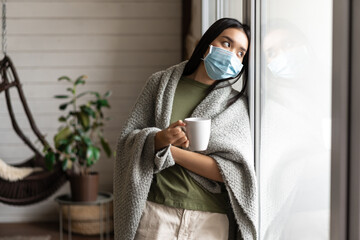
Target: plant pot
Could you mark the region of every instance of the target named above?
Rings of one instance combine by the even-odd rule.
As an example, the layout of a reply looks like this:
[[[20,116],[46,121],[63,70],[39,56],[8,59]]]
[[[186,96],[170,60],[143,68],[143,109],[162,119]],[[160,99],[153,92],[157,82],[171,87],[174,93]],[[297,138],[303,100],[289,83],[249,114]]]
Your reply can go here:
[[[98,194],[99,176],[97,172],[92,172],[87,175],[70,175],[69,179],[70,181],[71,191],[72,201],[96,201]]]

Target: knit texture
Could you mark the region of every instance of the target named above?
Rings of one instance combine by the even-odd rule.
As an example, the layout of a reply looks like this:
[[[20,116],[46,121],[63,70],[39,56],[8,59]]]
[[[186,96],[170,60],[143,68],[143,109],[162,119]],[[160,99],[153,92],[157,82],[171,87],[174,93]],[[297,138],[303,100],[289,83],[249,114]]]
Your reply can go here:
[[[133,240],[144,208],[152,180],[154,174],[166,168],[175,164],[169,146],[155,153],[154,146],[154,137],[157,132],[169,127],[173,100],[177,84],[182,74],[187,61],[153,74],[147,81],[125,123],[118,140],[114,176],[114,231],[116,240]],[[196,107],[191,116],[211,118],[211,135],[207,151],[200,152],[216,160],[228,192],[233,213],[238,226],[238,230],[235,239],[257,240],[258,211],[257,206],[257,188],[252,149],[247,98],[243,96],[227,108],[228,100],[238,93],[229,86],[211,91],[201,103]],[[220,192],[220,184],[189,171],[187,172],[200,184],[209,191],[216,193]],[[221,82],[218,87],[229,83]]]

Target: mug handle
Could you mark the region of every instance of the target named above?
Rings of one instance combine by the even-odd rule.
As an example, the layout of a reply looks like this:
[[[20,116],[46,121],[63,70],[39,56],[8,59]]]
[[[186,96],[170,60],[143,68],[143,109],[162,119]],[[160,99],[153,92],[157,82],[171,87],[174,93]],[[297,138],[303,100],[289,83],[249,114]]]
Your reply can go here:
[[[184,132],[185,132],[186,135],[186,126],[180,126],[181,130]]]

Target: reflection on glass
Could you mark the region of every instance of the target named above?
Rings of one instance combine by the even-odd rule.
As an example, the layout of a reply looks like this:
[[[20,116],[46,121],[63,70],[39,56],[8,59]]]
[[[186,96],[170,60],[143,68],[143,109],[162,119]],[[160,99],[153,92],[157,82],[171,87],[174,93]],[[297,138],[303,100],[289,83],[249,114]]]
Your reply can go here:
[[[260,158],[260,223],[261,239],[268,240],[282,239],[287,240],[300,239],[315,240],[329,239],[329,194],[330,184],[329,125],[329,120],[331,103],[329,95],[331,86],[330,67],[326,66],[330,53],[328,48],[316,48],[317,43],[312,41],[314,36],[309,37],[310,32],[326,36],[330,35],[331,22],[322,29],[316,29],[317,25],[309,25],[307,29],[316,28],[308,32],[300,30],[306,22],[298,22],[289,15],[281,19],[266,19],[262,27],[261,92],[261,135]],[[323,38],[323,44],[330,45],[331,38]],[[274,16],[277,10],[269,7],[268,11]]]

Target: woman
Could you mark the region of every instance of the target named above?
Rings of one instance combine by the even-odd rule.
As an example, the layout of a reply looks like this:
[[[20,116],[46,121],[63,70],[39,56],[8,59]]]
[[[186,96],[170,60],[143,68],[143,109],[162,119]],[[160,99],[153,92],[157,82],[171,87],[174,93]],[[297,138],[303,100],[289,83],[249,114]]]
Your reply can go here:
[[[116,239],[257,239],[257,200],[256,181],[251,150],[250,128],[246,92],[246,79],[240,93],[232,89],[231,84],[238,80],[247,66],[247,53],[249,46],[249,28],[234,19],[224,18],[215,22],[202,37],[189,60],[154,74],[149,78],[125,124],[118,142],[114,176],[114,215]],[[211,118],[211,136],[207,150],[200,152],[188,152],[189,141],[180,128],[186,124],[181,120],[189,116]]]

